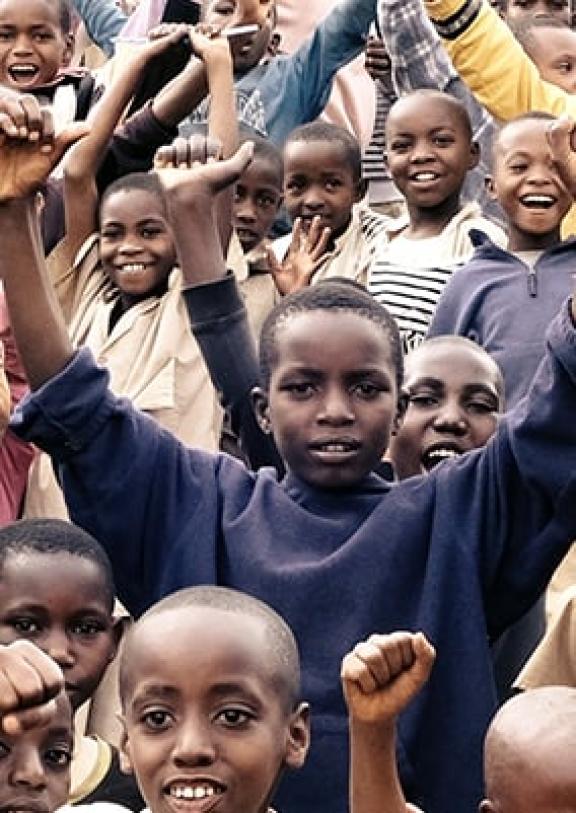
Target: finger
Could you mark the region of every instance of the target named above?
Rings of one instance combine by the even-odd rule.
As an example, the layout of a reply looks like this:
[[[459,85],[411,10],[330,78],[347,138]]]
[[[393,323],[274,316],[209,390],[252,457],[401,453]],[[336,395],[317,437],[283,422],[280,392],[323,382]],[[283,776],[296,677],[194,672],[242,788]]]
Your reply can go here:
[[[18,138],[20,135],[19,127],[15,123],[12,117],[6,111],[0,111],[0,133],[11,138]]]
[[[571,118],[563,116],[550,124],[547,130],[547,137],[553,159],[563,181],[572,192],[576,186],[576,174],[574,170],[574,165],[576,165],[576,155],[573,142],[576,137],[576,124]]]
[[[222,156],[222,152],[223,146],[221,141],[217,137],[210,135],[207,136],[205,148],[206,154],[206,160],[207,162],[212,159],[219,160]]]
[[[373,691],[380,686],[386,685],[390,679],[390,672],[387,660],[387,655],[383,655],[382,651],[377,647],[367,641],[358,643],[352,652],[364,663],[365,669],[360,676],[360,684],[364,691]]]
[[[363,659],[356,653],[357,647],[354,650],[346,655],[342,663],[341,674],[341,678],[344,683],[356,685],[363,693],[368,694],[374,692],[377,687],[376,681],[370,671]]]
[[[191,163],[191,158],[190,141],[182,137],[177,137],[172,144],[173,162],[175,167],[189,167]]]
[[[76,122],[68,126],[57,135],[54,140],[53,159],[53,165],[56,165],[70,147],[84,137],[90,133],[90,125],[85,122]]]
[[[427,681],[436,658],[436,653],[435,649],[422,632],[418,632],[415,636],[413,644],[417,668],[417,675],[422,684]]]
[[[323,261],[326,253],[326,251],[331,234],[331,229],[328,227],[324,227],[321,232],[318,240],[314,248],[311,252],[311,258],[315,263],[315,268]]]
[[[0,649],[0,675],[2,691],[0,693],[0,709],[4,711],[10,711],[43,702],[55,696],[61,689],[64,683],[61,669],[51,658],[28,641],[18,641]]]
[[[191,165],[197,162],[201,164],[206,163],[207,155],[207,140],[206,136],[199,134],[193,134],[188,141],[189,147],[189,153]]]
[[[173,165],[172,145],[164,145],[156,150],[153,164],[155,169],[164,169]]]
[[[319,215],[315,215],[312,219],[307,235],[307,246],[308,250],[312,249],[320,238],[322,229],[321,224],[321,219]]]
[[[51,139],[54,132],[52,115],[46,115],[47,107],[41,107],[36,98],[30,95],[24,95],[21,99],[21,106],[25,116],[29,140],[33,141],[37,141],[44,138]]]
[[[2,720],[2,728],[6,734],[14,736],[30,729],[43,726],[49,723],[55,716],[57,712],[57,703],[54,698],[40,705],[4,716]]]

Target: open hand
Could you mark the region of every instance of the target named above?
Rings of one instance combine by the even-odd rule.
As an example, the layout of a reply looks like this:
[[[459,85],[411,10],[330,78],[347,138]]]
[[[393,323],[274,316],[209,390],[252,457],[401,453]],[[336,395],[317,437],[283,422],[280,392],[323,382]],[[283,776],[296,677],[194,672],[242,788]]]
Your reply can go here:
[[[8,645],[0,646],[0,726],[6,734],[15,735],[24,730],[43,725],[51,719],[57,709],[54,699],[64,688],[64,679],[60,667],[46,654],[29,641],[21,640]]]
[[[286,295],[302,289],[309,285],[314,274],[326,258],[326,250],[331,232],[328,227],[322,227],[320,217],[314,217],[307,232],[302,228],[302,220],[298,217],[294,223],[292,240],[287,254],[282,263],[278,261],[272,247],[267,250],[268,264],[277,289],[281,295]]]
[[[566,115],[550,123],[547,132],[547,136],[553,159],[561,179],[573,197],[576,197],[576,122]]]
[[[389,635],[373,635],[366,641],[360,643],[344,657],[341,670],[342,687],[350,716],[364,723],[379,723],[392,721],[408,704],[427,681],[435,658],[435,651],[422,633],[395,632]]]

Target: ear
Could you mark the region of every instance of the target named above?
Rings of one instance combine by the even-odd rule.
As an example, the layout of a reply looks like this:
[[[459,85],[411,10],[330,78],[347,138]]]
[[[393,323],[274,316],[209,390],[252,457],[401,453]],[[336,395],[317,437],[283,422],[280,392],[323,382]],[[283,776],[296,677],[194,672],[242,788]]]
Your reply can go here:
[[[122,732],[119,747],[119,764],[121,772],[128,775],[133,773],[133,768],[130,749],[130,744],[126,726],[124,715],[120,714],[116,716],[122,727]]]
[[[300,703],[297,707],[291,714],[289,725],[288,737],[286,745],[285,765],[292,770],[301,768],[305,761],[310,745],[310,706],[306,703]]]
[[[497,194],[494,182],[493,176],[487,175],[484,182],[486,190],[489,196],[493,200],[497,200]]]
[[[481,155],[481,151],[479,143],[475,141],[472,141],[470,147],[469,170],[474,169],[478,165]]]
[[[113,619],[112,629],[113,635],[113,647],[109,657],[109,663],[113,660],[117,654],[120,643],[126,628],[130,621],[126,616],[120,616]]]
[[[355,194],[354,201],[356,203],[360,202],[366,195],[368,190],[368,181],[362,177],[356,184]]]
[[[281,36],[278,32],[274,32],[271,37],[268,45],[267,52],[271,57],[275,57],[278,53],[280,45],[281,40]],[[274,22],[272,19],[272,23],[274,26]]]
[[[487,799],[483,799],[480,803],[478,807],[478,813],[495,813],[496,808],[494,804],[491,800]]]
[[[75,40],[72,31],[64,35],[65,46],[62,58],[62,64],[64,67],[68,66],[73,57]]]
[[[258,424],[261,430],[266,434],[272,434],[272,428],[270,419],[269,400],[267,392],[262,387],[254,387],[251,392],[252,407]]]
[[[401,389],[397,403],[397,410],[392,423],[391,435],[395,436],[401,427],[407,410],[409,398],[408,393]]]

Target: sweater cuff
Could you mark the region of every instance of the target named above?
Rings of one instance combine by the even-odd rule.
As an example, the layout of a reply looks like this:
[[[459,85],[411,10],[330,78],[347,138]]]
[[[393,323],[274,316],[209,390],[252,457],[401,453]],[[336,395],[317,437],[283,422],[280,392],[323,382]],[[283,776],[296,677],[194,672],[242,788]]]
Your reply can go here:
[[[451,40],[457,38],[472,24],[479,14],[483,4],[483,0],[424,0],[426,9],[431,20],[442,38]]]

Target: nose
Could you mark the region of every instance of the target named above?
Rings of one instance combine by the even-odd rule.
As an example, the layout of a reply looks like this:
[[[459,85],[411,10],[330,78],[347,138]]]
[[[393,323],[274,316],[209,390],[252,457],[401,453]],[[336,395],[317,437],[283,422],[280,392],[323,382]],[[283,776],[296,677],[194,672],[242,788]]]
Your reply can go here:
[[[237,221],[243,224],[248,225],[254,224],[256,221],[256,213],[254,204],[249,199],[245,199],[235,205],[235,216]]]
[[[121,244],[118,248],[118,253],[122,254],[131,255],[137,254],[141,252],[141,246],[135,241],[127,237]]]
[[[344,426],[352,424],[355,419],[355,415],[352,409],[348,393],[339,387],[331,387],[327,391],[323,400],[318,418],[318,422],[322,424],[336,426]]]
[[[324,201],[320,191],[316,185],[311,185],[306,191],[303,197],[302,202],[303,211],[309,214],[314,214],[320,212],[324,207]]]
[[[451,400],[442,405],[435,416],[433,425],[436,432],[446,433],[458,436],[466,434],[468,427],[468,422],[465,413],[459,405]]]
[[[29,37],[24,33],[22,33],[17,36],[13,49],[13,53],[18,56],[25,55],[32,53],[32,48]]]
[[[209,724],[204,721],[194,719],[183,722],[180,727],[174,744],[172,757],[175,765],[179,767],[205,767],[213,764],[216,758],[216,749]]]
[[[45,772],[40,753],[37,747],[30,745],[18,749],[17,753],[14,756],[14,764],[11,772],[10,781],[13,786],[17,786],[23,789],[28,789],[39,791],[45,787]]]
[[[64,630],[51,630],[43,642],[42,648],[60,667],[64,669],[72,667],[75,663],[75,658],[70,643],[69,639]]]
[[[434,152],[428,140],[421,139],[414,143],[410,156],[411,163],[424,163],[435,159]]]

